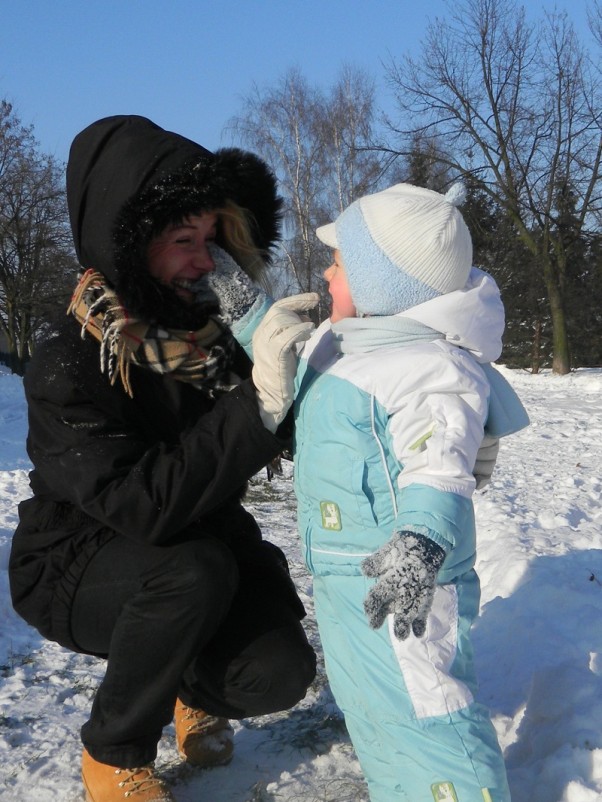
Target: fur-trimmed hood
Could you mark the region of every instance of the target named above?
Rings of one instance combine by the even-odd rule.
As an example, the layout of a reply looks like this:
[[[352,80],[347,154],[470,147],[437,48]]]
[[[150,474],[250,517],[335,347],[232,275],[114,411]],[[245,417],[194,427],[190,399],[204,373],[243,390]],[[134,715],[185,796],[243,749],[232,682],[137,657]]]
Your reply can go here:
[[[281,200],[277,194],[275,178],[265,163],[254,154],[234,148],[221,149],[213,153],[187,138],[163,129],[143,116],[119,115],[102,119],[92,124],[77,135],[72,144],[67,167],[67,199],[75,248],[81,266],[101,272],[135,311],[145,313],[148,291],[141,286],[147,284],[146,251],[150,238],[171,223],[191,214],[220,207],[229,199],[249,212],[253,238],[266,263],[270,262],[271,250],[279,237]]]

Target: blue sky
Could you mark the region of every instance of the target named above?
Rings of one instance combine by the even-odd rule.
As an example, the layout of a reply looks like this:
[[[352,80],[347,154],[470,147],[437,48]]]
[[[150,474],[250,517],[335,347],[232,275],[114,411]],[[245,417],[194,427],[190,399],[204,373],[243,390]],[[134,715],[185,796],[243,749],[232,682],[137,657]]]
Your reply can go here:
[[[42,149],[65,161],[71,141],[77,132],[99,117],[119,113],[139,113],[212,149],[233,143],[223,131],[227,121],[241,110],[242,100],[256,82],[259,88],[274,85],[289,67],[298,66],[310,83],[328,88],[345,63],[356,65],[368,72],[377,83],[379,106],[386,108],[389,100],[384,79],[383,63],[412,49],[424,35],[429,18],[450,16],[444,0],[265,0],[19,0],[0,0],[0,97],[10,101],[24,124],[31,124]],[[526,0],[529,13],[540,17],[543,9],[566,8],[579,29],[584,29],[586,0]]]

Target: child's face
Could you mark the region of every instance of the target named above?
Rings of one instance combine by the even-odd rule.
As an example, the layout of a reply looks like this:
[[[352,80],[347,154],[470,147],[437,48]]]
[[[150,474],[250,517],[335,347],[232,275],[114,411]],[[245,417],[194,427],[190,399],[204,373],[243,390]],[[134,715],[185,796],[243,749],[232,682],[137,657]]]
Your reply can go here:
[[[343,264],[341,255],[339,250],[334,250],[333,255],[334,259],[332,265],[325,270],[323,275],[328,284],[328,291],[332,298],[332,308],[330,319],[333,323],[345,318],[352,317],[356,317],[356,310],[352,300],[350,291]]]

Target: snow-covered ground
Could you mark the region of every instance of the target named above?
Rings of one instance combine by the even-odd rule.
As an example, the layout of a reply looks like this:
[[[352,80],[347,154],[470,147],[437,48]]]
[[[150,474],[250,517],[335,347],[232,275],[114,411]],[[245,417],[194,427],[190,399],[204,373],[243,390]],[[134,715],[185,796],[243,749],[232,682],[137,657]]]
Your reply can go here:
[[[533,421],[529,429],[503,441],[493,484],[475,496],[480,547],[478,565],[483,587],[481,616],[474,631],[482,700],[489,705],[506,758],[514,802],[601,802],[602,790],[602,369],[580,370],[564,377],[503,370],[522,398]],[[79,777],[79,731],[104,668],[102,661],[71,653],[44,641],[15,615],[10,604],[6,568],[18,501],[28,496],[25,408],[21,380],[0,368],[0,799],[4,802],[75,802],[82,799]],[[235,723],[235,756],[230,766],[198,772],[177,764],[172,727],[165,730],[156,764],[172,783],[177,802],[285,802],[367,801],[366,787],[322,669],[305,700],[290,712]],[[301,562],[295,536],[295,508],[288,462],[283,476],[268,484],[264,473],[256,476],[247,499],[268,537],[285,549],[292,563],[292,571],[309,613],[306,624],[315,645],[319,648],[312,611],[311,582]]]

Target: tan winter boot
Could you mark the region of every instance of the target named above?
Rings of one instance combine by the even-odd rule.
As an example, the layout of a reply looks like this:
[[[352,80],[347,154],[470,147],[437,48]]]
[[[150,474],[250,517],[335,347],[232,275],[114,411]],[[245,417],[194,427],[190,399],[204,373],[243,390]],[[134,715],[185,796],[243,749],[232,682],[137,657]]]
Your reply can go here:
[[[233,748],[233,729],[226,718],[211,716],[202,710],[186,706],[181,700],[177,699],[175,707],[175,727],[177,748],[180,756],[190,764],[199,767],[208,767],[228,764],[232,758]]]
[[[152,763],[138,768],[119,768],[95,761],[84,748],[82,759],[82,778],[86,794],[86,802],[123,802],[130,799],[134,802],[176,802],[175,798],[164,781],[158,777]]]

